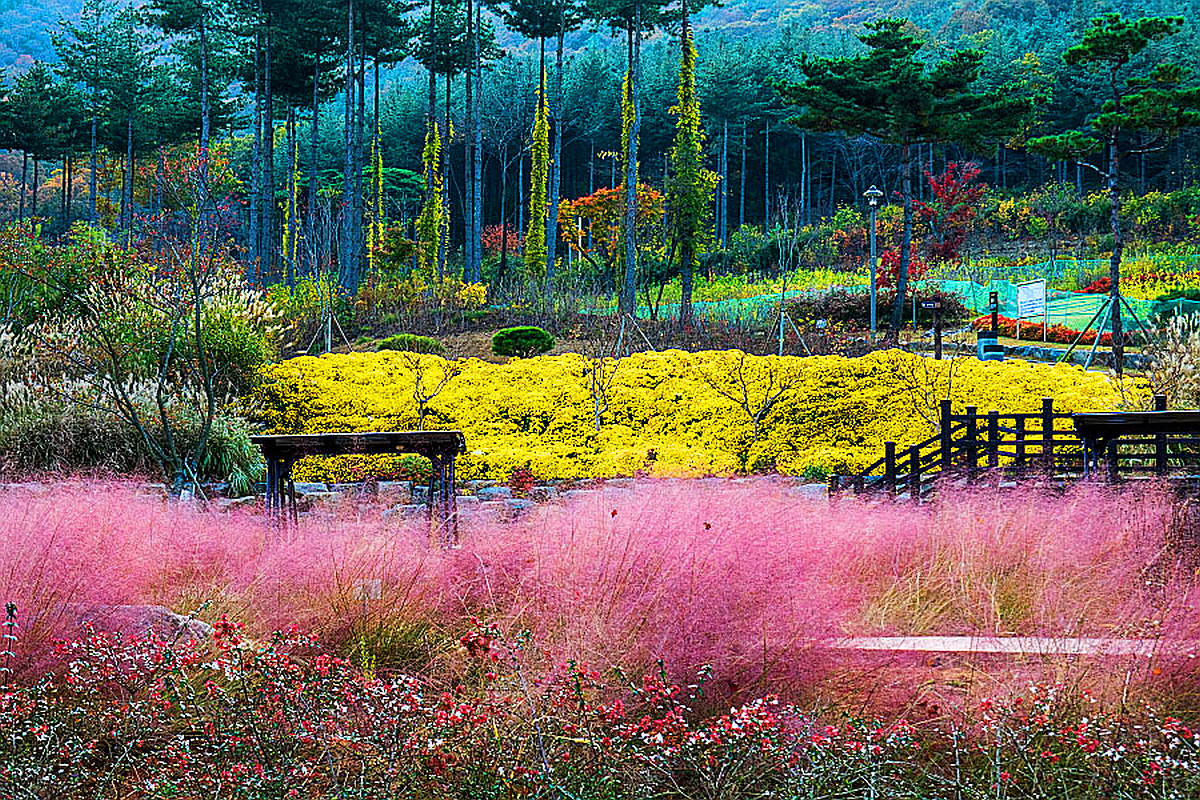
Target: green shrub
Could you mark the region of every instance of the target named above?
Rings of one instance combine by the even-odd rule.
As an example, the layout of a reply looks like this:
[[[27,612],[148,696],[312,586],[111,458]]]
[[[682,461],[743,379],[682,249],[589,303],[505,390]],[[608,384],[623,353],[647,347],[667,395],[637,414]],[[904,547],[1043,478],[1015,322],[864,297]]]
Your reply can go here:
[[[439,341],[433,338],[414,334],[397,334],[380,341],[376,349],[428,354],[442,355],[446,352],[444,345]]]
[[[543,354],[551,350],[555,344],[555,338],[544,330],[535,326],[518,326],[499,330],[493,337],[492,344],[492,350],[495,355],[502,356],[515,356],[519,358],[527,358]]]
[[[154,476],[160,469],[139,434],[126,422],[102,407],[102,400],[81,395],[74,400],[37,394],[22,388],[9,386],[13,395],[0,405],[0,469],[7,474],[30,475],[45,473],[93,472]],[[231,413],[219,412],[213,422],[204,457],[198,466],[200,480],[228,481],[232,494],[249,494],[261,474],[263,465],[259,449],[249,439],[249,428],[243,419]],[[187,408],[171,408],[175,417],[176,433],[188,448],[193,445],[199,432],[199,420]]]

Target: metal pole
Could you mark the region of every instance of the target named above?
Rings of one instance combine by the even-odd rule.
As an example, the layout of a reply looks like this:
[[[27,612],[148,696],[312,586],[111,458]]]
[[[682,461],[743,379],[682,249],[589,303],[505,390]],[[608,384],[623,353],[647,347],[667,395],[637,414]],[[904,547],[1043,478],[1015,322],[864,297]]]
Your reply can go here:
[[[877,274],[876,227],[876,207],[872,204],[870,211],[871,218],[870,239],[870,330],[873,340],[876,332]]]

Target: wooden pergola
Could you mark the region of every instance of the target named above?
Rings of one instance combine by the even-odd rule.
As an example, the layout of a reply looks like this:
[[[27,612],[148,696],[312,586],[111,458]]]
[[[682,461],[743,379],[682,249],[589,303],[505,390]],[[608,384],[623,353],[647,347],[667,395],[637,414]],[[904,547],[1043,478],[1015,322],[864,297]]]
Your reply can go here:
[[[297,516],[296,494],[292,471],[295,462],[306,456],[328,456],[352,454],[376,455],[409,453],[427,457],[433,465],[429,483],[428,514],[431,524],[438,523],[439,537],[443,545],[453,544],[457,537],[457,520],[454,483],[456,457],[465,450],[465,437],[460,431],[386,431],[378,432],[264,435],[251,436],[251,440],[260,448],[267,463],[266,492],[267,515],[276,520],[296,522]]]

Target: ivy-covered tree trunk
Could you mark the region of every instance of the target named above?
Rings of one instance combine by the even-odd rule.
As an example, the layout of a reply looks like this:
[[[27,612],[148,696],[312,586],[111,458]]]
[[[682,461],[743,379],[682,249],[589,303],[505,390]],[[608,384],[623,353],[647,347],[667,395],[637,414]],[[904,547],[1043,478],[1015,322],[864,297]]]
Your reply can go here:
[[[1110,258],[1110,302],[1113,367],[1118,375],[1123,374],[1124,338],[1121,311],[1120,270],[1124,241],[1121,223],[1121,199],[1119,189],[1120,156],[1117,141],[1118,132],[1114,131],[1111,135],[1108,151],[1107,191],[1110,204],[1110,225],[1113,242],[1112,252]]]
[[[544,64],[545,39],[541,39],[540,74],[537,105],[532,133],[531,150],[530,186],[528,205],[529,220],[525,236],[523,255],[527,272],[532,280],[542,271],[544,279],[544,299],[549,299],[551,274],[547,271],[547,188],[549,176],[549,139],[548,106],[545,95],[546,86]]]
[[[896,338],[903,320],[912,252],[913,225],[914,211],[912,196],[912,143],[906,142],[901,145],[901,183],[903,198],[903,231],[898,272],[896,284],[896,298],[889,330],[890,336]]]
[[[550,171],[546,228],[546,288],[548,295],[553,291],[558,228],[557,211],[559,205],[561,181],[562,117],[564,109],[563,82],[563,72],[565,25],[565,15],[561,3],[559,9],[559,27],[556,44],[556,60],[553,151],[550,161]]]

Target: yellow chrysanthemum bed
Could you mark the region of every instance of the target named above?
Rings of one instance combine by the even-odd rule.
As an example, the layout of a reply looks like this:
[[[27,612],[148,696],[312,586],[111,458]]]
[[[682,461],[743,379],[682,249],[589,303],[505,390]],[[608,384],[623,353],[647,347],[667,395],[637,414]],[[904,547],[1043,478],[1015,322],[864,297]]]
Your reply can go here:
[[[908,445],[932,434],[938,400],[949,396],[958,410],[967,405],[1007,412],[1038,410],[1042,397],[1051,397],[1062,411],[1117,409],[1141,386],[1120,388],[1104,375],[1077,367],[1024,362],[934,361],[898,351],[878,352],[861,358],[747,356],[737,351],[692,353],[669,351],[636,354],[605,366],[613,371],[599,431],[587,358],[572,354],[517,360],[498,365],[472,359],[425,406],[424,428],[463,430],[469,451],[460,461],[459,478],[506,478],[513,468],[528,463],[537,476],[547,478],[613,477],[643,470],[655,475],[698,475],[773,470],[791,474],[860,469],[880,456],[885,439]],[[270,367],[252,402],[269,432],[288,433],[413,429],[418,419],[413,354],[378,352],[296,358]],[[296,467],[299,479],[337,481],[396,470],[396,458],[350,457],[331,460],[310,459]],[[420,356],[424,393],[441,381],[448,363],[435,356]],[[764,412],[767,399],[778,397]]]

